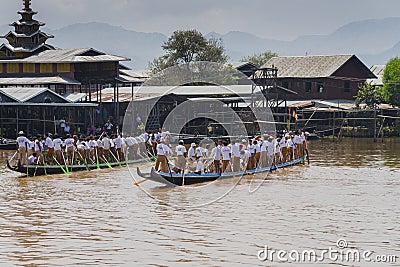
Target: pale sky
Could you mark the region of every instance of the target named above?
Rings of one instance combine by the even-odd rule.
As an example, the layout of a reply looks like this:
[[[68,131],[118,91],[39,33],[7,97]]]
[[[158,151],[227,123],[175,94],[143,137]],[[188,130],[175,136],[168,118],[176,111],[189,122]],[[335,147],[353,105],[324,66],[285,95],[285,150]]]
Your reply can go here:
[[[47,27],[54,29],[80,22],[103,22],[123,27],[127,29],[144,32],[160,32],[168,35],[178,29],[197,29],[204,33],[212,32],[225,33],[231,31],[245,31],[261,37],[285,40],[291,40],[301,35],[316,34],[328,34],[347,23],[358,20],[376,18],[399,17],[400,0],[258,0],[242,1],[234,0],[80,0],[32,0],[32,8],[40,13],[35,18],[47,23]],[[16,13],[22,6],[22,0],[1,0],[0,25],[5,25],[19,18]]]

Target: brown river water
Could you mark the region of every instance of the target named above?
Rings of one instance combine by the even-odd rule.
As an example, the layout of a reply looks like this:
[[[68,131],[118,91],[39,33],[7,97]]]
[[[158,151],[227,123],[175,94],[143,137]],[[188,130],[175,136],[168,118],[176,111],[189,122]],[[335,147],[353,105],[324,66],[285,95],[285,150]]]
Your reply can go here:
[[[400,266],[400,139],[386,140],[382,143],[374,143],[368,139],[345,139],[339,144],[327,140],[310,142],[311,165],[300,166],[254,177],[252,184],[246,176],[233,187],[235,181],[223,180],[204,186],[173,188],[164,187],[152,182],[144,182],[140,188],[133,185],[134,180],[127,168],[55,176],[24,178],[4,168],[5,160],[13,155],[13,151],[0,151],[0,204],[0,266],[237,266],[299,266],[313,264],[317,266],[335,265],[340,266]],[[351,249],[373,252],[371,259],[378,255],[397,256],[396,262],[379,264],[375,261],[351,261],[326,259],[320,262],[297,262],[274,258],[262,259],[266,245],[271,250],[298,251],[337,248],[337,242],[341,238]],[[151,162],[136,165],[144,168],[149,167]],[[212,201],[219,196],[225,196],[216,202]]]

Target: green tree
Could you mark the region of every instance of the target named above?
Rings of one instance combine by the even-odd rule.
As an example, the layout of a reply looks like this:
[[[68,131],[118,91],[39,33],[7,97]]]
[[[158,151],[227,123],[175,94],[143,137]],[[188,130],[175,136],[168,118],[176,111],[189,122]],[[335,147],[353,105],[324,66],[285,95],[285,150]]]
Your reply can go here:
[[[179,30],[174,32],[162,46],[162,48],[165,52],[165,54],[149,63],[149,68],[154,74],[169,67],[179,64],[186,64],[198,61],[208,61],[222,63],[226,63],[228,57],[226,56],[224,47],[221,40],[212,38],[210,39],[205,38],[198,30]]]
[[[265,51],[267,52],[259,53],[255,53],[251,55],[243,57],[241,60],[241,61],[246,62],[250,62],[254,64],[259,67],[260,67],[266,63],[269,60],[274,57],[277,57],[278,55],[279,54],[269,51]]]
[[[385,68],[383,78],[383,90],[385,98],[386,101],[390,104],[394,106],[400,106],[400,59],[399,57],[395,57],[388,61]]]
[[[383,97],[382,87],[378,87],[370,83],[365,82],[364,84],[359,87],[359,89],[357,97],[355,102],[357,107],[362,103],[366,105],[366,108],[374,109],[375,108],[384,101],[384,95]]]

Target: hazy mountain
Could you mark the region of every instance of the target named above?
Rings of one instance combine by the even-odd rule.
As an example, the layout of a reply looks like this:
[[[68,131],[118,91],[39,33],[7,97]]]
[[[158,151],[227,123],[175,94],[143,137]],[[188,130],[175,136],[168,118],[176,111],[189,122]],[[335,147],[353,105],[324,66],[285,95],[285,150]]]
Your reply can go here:
[[[114,26],[108,24],[92,22],[94,23],[77,24],[71,25],[57,30],[43,29],[56,37],[48,42],[60,48],[91,47],[109,53],[129,57],[133,61],[124,63],[139,70],[147,67],[148,61],[152,60],[153,58],[162,54],[161,44],[168,38],[164,35],[159,33],[145,33],[128,30],[122,27]]]
[[[233,31],[223,34],[213,32],[206,35],[223,39],[224,44],[231,61],[238,61],[244,56],[269,50],[283,55],[328,54],[357,54],[368,65],[383,64],[389,59],[400,54],[400,18],[387,18],[385,19],[356,21],[343,26],[330,34],[301,36],[291,41],[283,41],[259,37],[245,32]],[[49,43],[61,48],[90,47],[113,54],[129,57],[133,61],[126,64],[137,69],[146,68],[149,61],[163,53],[161,46],[168,37],[160,33],[146,33],[129,30],[120,27],[102,23],[92,22],[94,23],[74,24],[57,30],[43,29],[47,32],[54,34],[55,38],[49,41]],[[0,28],[2,34],[8,32],[11,28],[3,24]]]

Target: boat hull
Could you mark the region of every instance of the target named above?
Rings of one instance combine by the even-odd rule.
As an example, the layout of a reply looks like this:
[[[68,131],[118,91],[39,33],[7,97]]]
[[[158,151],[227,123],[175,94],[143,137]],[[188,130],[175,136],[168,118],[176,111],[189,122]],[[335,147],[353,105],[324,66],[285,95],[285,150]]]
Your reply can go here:
[[[304,164],[306,157],[304,158],[300,158],[287,163],[274,165],[266,168],[262,168],[251,170],[246,171],[221,173],[222,174],[214,173],[206,174],[202,175],[194,174],[185,174],[187,175],[158,172],[157,172],[152,168],[151,173],[142,173],[138,167],[137,172],[140,177],[160,183],[171,186],[179,186],[190,185],[214,181],[218,179],[228,179],[232,178],[241,177],[244,175],[250,175],[254,174],[271,172],[278,169],[289,167],[295,165]]]
[[[132,161],[117,163],[102,164],[96,165],[75,165],[69,166],[61,165],[63,166],[58,165],[50,166],[23,166],[19,164],[15,167],[11,166],[7,160],[7,166],[10,170],[24,174],[28,176],[34,176],[51,175],[71,173],[103,169],[126,166],[131,164],[142,163],[140,162],[150,161],[150,159],[141,159]]]

